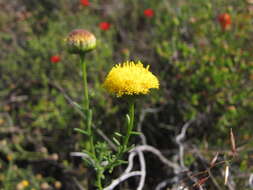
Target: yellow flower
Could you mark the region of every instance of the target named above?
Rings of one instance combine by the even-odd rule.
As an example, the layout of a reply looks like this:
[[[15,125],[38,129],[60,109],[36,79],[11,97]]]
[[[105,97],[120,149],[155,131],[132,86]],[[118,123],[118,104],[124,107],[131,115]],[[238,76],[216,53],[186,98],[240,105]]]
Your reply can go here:
[[[13,159],[13,155],[9,154],[7,156],[7,160],[10,161],[14,160]]]
[[[116,94],[117,97],[120,97],[124,95],[138,95],[145,94],[149,93],[150,89],[153,88],[159,88],[159,82],[156,76],[152,74],[149,70],[149,65],[145,68],[141,62],[139,60],[137,63],[133,62],[128,62],[114,66],[107,76],[103,85],[104,88],[111,93]]]
[[[29,186],[29,181],[25,180],[21,181],[21,182],[17,184],[17,188],[18,190],[22,190]]]
[[[24,187],[25,187],[29,186],[29,182],[30,181],[24,180],[21,182]]]
[[[96,46],[96,40],[95,36],[91,33],[83,29],[76,29],[71,32],[70,32],[65,40],[67,44],[69,52],[78,54],[87,52],[93,50]]]

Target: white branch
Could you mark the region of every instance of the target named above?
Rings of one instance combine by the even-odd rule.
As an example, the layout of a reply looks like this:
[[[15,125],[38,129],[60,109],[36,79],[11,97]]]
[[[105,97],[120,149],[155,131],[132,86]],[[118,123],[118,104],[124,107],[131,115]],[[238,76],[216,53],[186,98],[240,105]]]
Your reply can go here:
[[[142,190],[144,186],[145,182],[146,174],[146,165],[144,157],[143,152],[150,152],[156,155],[160,160],[162,162],[168,166],[173,168],[175,173],[178,173],[176,172],[180,171],[180,166],[168,160],[163,156],[159,150],[151,146],[147,145],[141,145],[136,147],[131,150],[129,155],[128,160],[129,163],[123,174],[118,178],[114,180],[113,181],[110,185],[103,189],[106,190],[112,190],[123,181],[129,178],[129,177],[138,176],[136,175],[140,176],[140,179],[139,184],[137,188],[137,190]],[[131,172],[134,162],[134,157],[138,154],[140,165],[140,171],[135,171]]]
[[[138,176],[142,175],[142,172],[140,171],[135,171],[128,173],[124,174],[118,178],[114,180],[113,180],[111,184],[105,188],[103,189],[106,190],[112,190],[123,181],[124,181],[129,178],[134,176]]]
[[[249,177],[249,178],[248,182],[250,187],[253,188],[253,173],[251,173]]]
[[[139,184],[137,190],[142,190],[144,186],[145,182],[146,174],[146,166],[145,159],[143,153],[143,152],[138,151],[139,160],[140,162],[141,176]]]
[[[179,149],[179,158],[180,166],[183,168],[185,168],[184,161],[184,146],[182,142],[183,139],[185,138],[186,132],[189,127],[193,122],[195,120],[191,120],[189,121],[183,125],[182,129],[180,134],[176,136],[176,140],[175,138],[177,145],[178,143]]]
[[[137,153],[135,152],[131,152],[128,158],[128,165],[123,174],[129,173],[132,169],[133,167],[133,160]]]
[[[169,167],[173,168],[175,173],[176,173],[180,170],[180,166],[177,164],[170,161],[162,155],[162,153],[157,149],[151,146],[147,145],[141,145],[139,146],[138,146],[132,149],[131,152],[134,151],[138,151],[136,152],[140,151],[144,152],[145,151],[150,152],[156,155],[160,160],[162,162]]]
[[[174,184],[178,182],[178,177],[176,176],[171,179],[168,179],[164,180],[157,185],[155,189],[156,190],[161,190],[165,188],[168,184]]]

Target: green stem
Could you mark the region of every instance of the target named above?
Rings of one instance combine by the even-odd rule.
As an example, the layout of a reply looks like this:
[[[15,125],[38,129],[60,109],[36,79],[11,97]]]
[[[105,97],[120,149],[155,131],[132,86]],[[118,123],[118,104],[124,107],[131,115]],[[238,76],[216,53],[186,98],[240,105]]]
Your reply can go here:
[[[94,138],[92,128],[92,110],[88,110],[87,113],[87,118],[86,122],[87,120],[86,126],[87,124],[87,131],[89,135],[89,142],[91,150],[92,153],[95,159],[96,159],[96,155],[94,143]]]
[[[84,99],[83,103],[84,105],[84,109],[87,111],[89,108],[89,99],[88,92],[87,77],[86,64],[84,60],[85,55],[84,54],[80,54],[80,59],[82,67],[83,80],[84,90]]]
[[[94,140],[94,136],[92,128],[92,111],[93,110],[89,109],[89,97],[88,92],[87,75],[86,64],[84,60],[84,54],[80,54],[80,63],[81,61],[83,79],[84,91],[83,105],[85,116],[86,116],[85,121],[86,126],[85,126],[87,129],[87,131],[89,138],[88,142],[91,150],[92,155],[95,160],[97,167],[96,165],[97,169],[99,167],[97,164],[97,158],[95,150]],[[97,185],[99,189],[100,190],[102,190],[101,176],[101,172],[99,171],[98,170],[97,177]]]
[[[132,101],[130,101],[129,110],[129,118],[130,120],[127,126],[127,133],[124,139],[123,144],[123,152],[127,149],[130,136],[131,136],[131,133],[133,129],[134,123],[134,102]]]
[[[89,133],[89,142],[92,154],[96,158],[95,152],[94,141],[93,133],[92,128],[92,112],[89,108],[89,97],[88,92],[87,75],[86,64],[84,60],[84,54],[80,54],[80,58],[82,67],[83,80],[84,90],[84,97],[83,104],[84,110],[86,117],[85,122],[87,129],[88,135]]]
[[[103,190],[102,183],[102,175],[101,171],[98,171],[97,176],[97,186],[99,190]]]

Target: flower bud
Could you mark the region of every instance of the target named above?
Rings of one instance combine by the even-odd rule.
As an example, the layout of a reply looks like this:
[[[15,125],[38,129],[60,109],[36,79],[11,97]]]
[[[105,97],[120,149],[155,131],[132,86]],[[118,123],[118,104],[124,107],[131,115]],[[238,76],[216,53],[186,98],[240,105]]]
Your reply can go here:
[[[70,32],[65,40],[67,44],[68,48],[68,50],[70,53],[79,54],[85,53],[92,50],[96,47],[96,40],[95,36],[91,33],[83,29],[76,29],[71,32]]]

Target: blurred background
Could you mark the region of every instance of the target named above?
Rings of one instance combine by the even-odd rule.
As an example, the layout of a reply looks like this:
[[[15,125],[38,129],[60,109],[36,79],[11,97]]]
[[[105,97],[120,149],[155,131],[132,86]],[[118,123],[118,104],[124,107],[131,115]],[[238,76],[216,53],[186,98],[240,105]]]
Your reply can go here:
[[[71,152],[82,151],[85,137],[77,133],[72,129],[82,126],[82,118],[72,105],[71,100],[80,103],[82,99],[82,92],[81,72],[78,57],[67,52],[64,39],[71,30],[79,28],[87,29],[96,36],[98,43],[96,50],[85,56],[88,67],[88,79],[91,97],[91,105],[94,111],[94,126],[110,138],[112,131],[121,131],[127,108],[123,101],[108,94],[101,86],[107,73],[115,64],[129,60],[141,60],[144,65],[150,65],[150,70],[160,79],[160,89],[139,100],[136,110],[136,128],[143,133],[142,139],[137,136],[131,139],[134,144],[146,143],[159,149],[165,157],[176,162],[179,149],[176,139],[185,124],[190,124],[182,141],[184,149],[184,164],[192,173],[204,170],[209,162],[215,156],[216,152],[220,152],[219,159],[226,160],[232,154],[229,133],[231,127],[234,133],[238,154],[236,159],[231,164],[230,169],[229,186],[224,186],[224,164],[214,168],[213,177],[204,184],[203,188],[209,190],[224,189],[241,189],[248,190],[253,188],[253,181],[249,180],[253,172],[253,143],[252,138],[253,88],[253,42],[253,2],[241,0],[119,0],[11,0],[0,0],[0,190],[52,190],[56,189],[69,190],[88,189],[94,179],[93,170],[85,165],[81,159],[70,157]],[[151,154],[146,154],[147,176],[145,190],[155,190],[158,184],[174,177],[172,171]],[[122,190],[135,189],[138,182],[137,178],[129,180],[118,188]],[[122,168],[113,172],[113,177],[118,177]],[[185,189],[199,189],[184,183]],[[163,189],[172,189],[174,185],[168,184]],[[97,133],[98,140],[103,140],[102,136]]]

